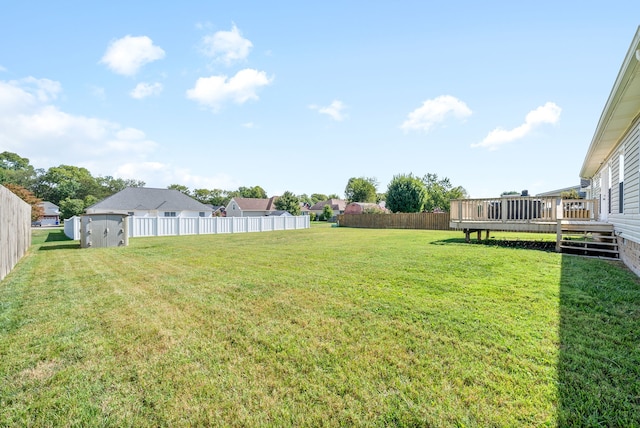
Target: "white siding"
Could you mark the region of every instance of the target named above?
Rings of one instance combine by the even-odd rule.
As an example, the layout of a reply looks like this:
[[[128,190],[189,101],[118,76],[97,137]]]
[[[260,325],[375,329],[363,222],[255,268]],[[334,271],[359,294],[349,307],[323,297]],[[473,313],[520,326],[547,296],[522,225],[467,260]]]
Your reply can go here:
[[[618,205],[619,201],[618,185],[619,173],[619,155],[617,151],[610,160],[611,172],[610,182],[611,194],[611,208],[610,213],[615,214],[619,213]]]
[[[609,189],[597,189],[603,170],[611,166],[610,184],[611,188],[611,213],[607,221],[614,225],[616,232],[624,238],[640,243],[640,121],[636,121],[622,140],[617,150],[613,151],[610,157],[606,159],[601,170],[595,175],[592,184],[594,188],[594,198],[596,192],[606,193]],[[619,158],[620,154],[624,154],[624,213],[619,213]]]
[[[640,214],[640,126],[635,126],[624,140],[625,153],[624,184],[624,214]]]

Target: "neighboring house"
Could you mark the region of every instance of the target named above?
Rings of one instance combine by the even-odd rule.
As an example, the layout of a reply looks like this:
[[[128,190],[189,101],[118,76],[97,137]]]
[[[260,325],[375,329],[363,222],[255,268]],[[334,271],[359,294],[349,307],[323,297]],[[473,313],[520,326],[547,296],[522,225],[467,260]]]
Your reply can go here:
[[[590,181],[588,192],[590,198],[599,199],[600,203],[599,220],[613,224],[620,252],[620,257],[636,274],[640,274],[640,27],[636,32],[600,118],[591,143],[586,154],[580,174],[581,179]]]
[[[293,215],[286,211],[282,210],[278,210],[270,213],[268,216],[272,216],[289,217]]]
[[[212,217],[212,207],[201,203],[177,190],[137,187],[129,187],[85,209],[87,214],[119,213],[137,217]]]
[[[226,216],[226,212],[225,211],[226,207],[224,205],[220,206],[207,204],[205,205],[210,208],[214,217],[222,217]]]
[[[573,186],[555,190],[539,193],[535,196],[542,197],[561,197],[563,193],[567,193],[570,192],[575,191],[583,197],[585,197],[585,193],[580,185]]]
[[[385,207],[375,203],[370,203],[352,202],[345,207],[344,214],[351,214],[374,213],[387,213],[389,212]]]
[[[347,204],[347,200],[337,199],[329,199],[329,200],[318,202],[309,208],[309,212],[312,212],[319,216],[323,213],[324,206],[327,205],[331,206],[334,216],[341,214],[344,214],[345,209]]]
[[[47,201],[43,201],[43,202],[39,204],[43,207],[43,211],[44,213],[42,217],[39,221],[41,226],[55,226],[60,224],[60,214],[59,207],[52,203]]]
[[[260,216],[266,216],[277,210],[275,206],[276,196],[267,199],[257,198],[244,198],[236,197],[232,198],[225,209],[227,217],[237,217]]]

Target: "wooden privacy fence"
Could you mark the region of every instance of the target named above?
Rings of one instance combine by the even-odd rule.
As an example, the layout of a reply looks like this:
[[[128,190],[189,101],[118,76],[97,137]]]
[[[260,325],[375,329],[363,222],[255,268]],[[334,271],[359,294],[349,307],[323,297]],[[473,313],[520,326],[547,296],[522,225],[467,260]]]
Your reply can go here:
[[[387,228],[396,229],[416,229],[439,230],[450,230],[450,217],[449,213],[411,213],[379,214],[367,213],[365,214],[343,214],[337,216],[337,221],[340,226],[359,228],[372,228],[383,229]]]
[[[130,216],[128,225],[129,237],[169,236],[211,234],[258,232],[303,229],[310,228],[310,217],[304,216],[278,216],[244,217],[141,217]],[[64,221],[65,235],[71,239],[80,240],[80,217],[73,217]]]
[[[31,244],[31,206],[4,187],[0,185],[0,280],[3,279],[26,253]]]

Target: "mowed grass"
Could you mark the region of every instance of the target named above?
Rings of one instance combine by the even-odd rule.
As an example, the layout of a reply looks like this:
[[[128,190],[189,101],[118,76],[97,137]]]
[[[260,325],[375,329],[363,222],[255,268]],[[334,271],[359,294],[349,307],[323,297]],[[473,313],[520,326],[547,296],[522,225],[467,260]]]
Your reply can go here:
[[[128,248],[80,249],[77,241],[65,241],[61,230],[36,230],[32,250],[0,284],[0,426],[558,426],[640,426],[640,282],[619,263],[513,248],[465,244],[460,233],[410,230],[375,230],[315,227],[308,230],[245,234],[131,239]]]

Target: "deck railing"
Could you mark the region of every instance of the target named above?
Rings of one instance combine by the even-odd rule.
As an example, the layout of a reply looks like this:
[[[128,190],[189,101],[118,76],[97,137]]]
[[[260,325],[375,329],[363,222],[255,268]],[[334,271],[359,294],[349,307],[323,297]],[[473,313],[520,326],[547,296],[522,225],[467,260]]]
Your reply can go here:
[[[587,220],[594,221],[598,219],[599,206],[597,200],[575,199],[565,200],[553,197],[504,197],[502,198],[478,199],[464,199],[452,200],[450,212],[452,222],[511,222],[515,223],[546,222],[553,222],[566,219]]]

